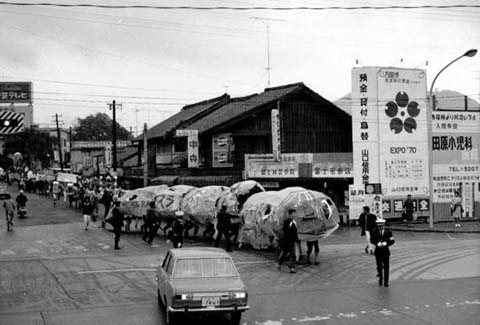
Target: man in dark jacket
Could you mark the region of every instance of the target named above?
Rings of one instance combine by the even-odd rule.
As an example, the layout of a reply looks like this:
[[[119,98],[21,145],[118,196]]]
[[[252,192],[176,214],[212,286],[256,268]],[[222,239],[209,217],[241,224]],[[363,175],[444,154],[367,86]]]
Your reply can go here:
[[[295,248],[296,243],[299,241],[298,236],[297,226],[295,220],[296,214],[296,210],[290,209],[287,217],[283,224],[283,241],[281,245],[282,250],[279,256],[278,261],[277,268],[280,269],[283,262],[285,258],[289,256],[289,265],[290,273],[296,273],[295,266],[296,261]]]
[[[118,245],[120,240],[121,230],[123,225],[123,221],[124,217],[122,212],[121,212],[119,208],[120,206],[120,202],[116,201],[113,209],[112,212],[111,224],[112,224],[115,236],[114,239],[114,249],[119,250],[120,248]]]
[[[389,287],[389,261],[390,255],[389,246],[393,245],[395,241],[393,235],[391,231],[385,227],[385,219],[377,219],[376,223],[377,227],[372,231],[371,236],[371,242],[375,247],[375,255],[377,267],[377,275],[379,278],[379,285],[381,286],[383,282],[385,287]]]
[[[231,225],[231,218],[230,214],[227,213],[226,209],[227,209],[226,205],[222,205],[221,211],[217,214],[217,237],[215,243],[215,247],[219,247],[222,235],[225,237],[226,243],[226,250],[227,252],[231,252],[231,241],[230,237]]]
[[[414,212],[414,203],[412,199],[410,193],[409,195],[408,193],[407,198],[404,203],[405,215],[406,222],[408,227],[412,227],[413,216]]]
[[[107,216],[111,206],[113,199],[113,195],[109,188],[108,190],[107,188],[106,188],[103,193],[102,200],[105,210],[104,211],[104,220],[105,220]]]
[[[184,215],[184,211],[178,211],[174,214],[176,215],[176,219],[173,223],[172,228],[172,239],[173,247],[176,248],[181,248],[183,245],[183,238],[185,227],[184,218],[183,220]]]
[[[375,222],[377,218],[376,216],[370,213],[370,209],[368,206],[364,206],[363,209],[363,213],[360,215],[359,220],[359,224],[361,228],[361,236],[366,236],[366,239],[367,243],[365,249],[365,253],[368,254],[373,254],[373,249],[371,246],[371,233],[375,227],[376,226]]]
[[[156,223],[156,219],[155,202],[153,201],[149,203],[149,207],[146,211],[145,221],[143,227],[143,233],[142,240],[147,243],[150,244],[152,243],[154,235],[152,236],[151,232],[153,231],[154,224]],[[158,227],[156,230],[158,231]],[[151,236],[151,241],[150,239]]]

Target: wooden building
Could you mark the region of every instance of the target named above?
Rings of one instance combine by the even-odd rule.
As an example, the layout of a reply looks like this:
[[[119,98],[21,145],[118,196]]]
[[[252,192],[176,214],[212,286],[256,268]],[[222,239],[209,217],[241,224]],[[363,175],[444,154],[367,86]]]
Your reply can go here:
[[[247,178],[255,179],[275,190],[287,186],[302,186],[319,190],[335,189],[343,203],[343,194],[351,182],[352,146],[352,130],[351,117],[332,103],[313,91],[302,83],[297,83],[277,87],[267,88],[263,93],[237,98],[231,98],[226,94],[219,97],[183,107],[181,111],[147,131],[149,158],[149,177],[156,183],[179,184],[188,184],[197,186],[214,185],[230,185],[235,182]],[[190,143],[198,143],[198,167],[189,168],[191,156],[188,147]],[[198,135],[198,140],[192,142],[192,138],[176,136],[184,131]],[[278,113],[278,125],[272,129],[272,110]],[[143,135],[134,140],[143,148]],[[272,146],[276,136],[279,143],[275,150]],[[274,157],[274,151],[278,151],[278,156]],[[124,176],[128,176],[127,169]]]

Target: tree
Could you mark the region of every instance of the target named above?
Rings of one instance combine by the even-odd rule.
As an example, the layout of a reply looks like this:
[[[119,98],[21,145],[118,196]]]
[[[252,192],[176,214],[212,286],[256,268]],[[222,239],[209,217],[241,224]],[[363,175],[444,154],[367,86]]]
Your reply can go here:
[[[20,152],[23,156],[23,162],[30,166],[31,166],[40,160],[43,169],[49,167],[50,162],[50,158],[53,158],[53,146],[56,141],[46,132],[31,128],[26,128],[24,132],[19,134],[14,135],[7,138],[3,146],[3,151],[4,155],[14,154],[16,152]]]
[[[112,141],[113,137],[112,133],[113,121],[107,114],[103,113],[98,113],[95,115],[90,115],[82,119],[81,118],[77,119],[78,125],[73,128],[73,140],[78,141]],[[132,138],[131,134],[123,127],[120,124],[116,123],[117,140],[131,140]]]

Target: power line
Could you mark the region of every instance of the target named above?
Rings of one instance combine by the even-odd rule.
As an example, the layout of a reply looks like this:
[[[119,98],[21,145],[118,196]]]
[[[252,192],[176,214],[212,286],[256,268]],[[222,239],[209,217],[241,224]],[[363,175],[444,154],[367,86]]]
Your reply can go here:
[[[40,2],[30,3],[10,2],[0,1],[0,5],[7,5],[24,7],[33,6],[51,7],[82,8],[118,9],[147,9],[170,10],[233,10],[238,11],[261,10],[287,11],[298,10],[322,11],[331,10],[376,10],[399,9],[405,9],[409,10],[414,9],[441,9],[464,8],[480,8],[480,5],[461,4],[445,5],[427,5],[405,6],[399,5],[377,6],[329,6],[325,7],[307,6],[292,6],[288,7],[268,6],[213,6],[209,7],[195,6],[164,6],[142,5],[105,5],[78,3],[68,4]]]

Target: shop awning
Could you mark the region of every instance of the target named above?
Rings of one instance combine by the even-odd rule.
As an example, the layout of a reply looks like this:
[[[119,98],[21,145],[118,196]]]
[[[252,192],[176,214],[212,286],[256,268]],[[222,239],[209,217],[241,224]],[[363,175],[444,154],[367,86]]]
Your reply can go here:
[[[163,175],[152,179],[149,183],[151,185],[163,185],[172,186],[178,184],[176,183],[179,178],[179,175]]]
[[[216,185],[221,186],[230,186],[242,180],[241,176],[185,176],[179,178],[177,182],[179,184],[189,185],[199,187]]]

